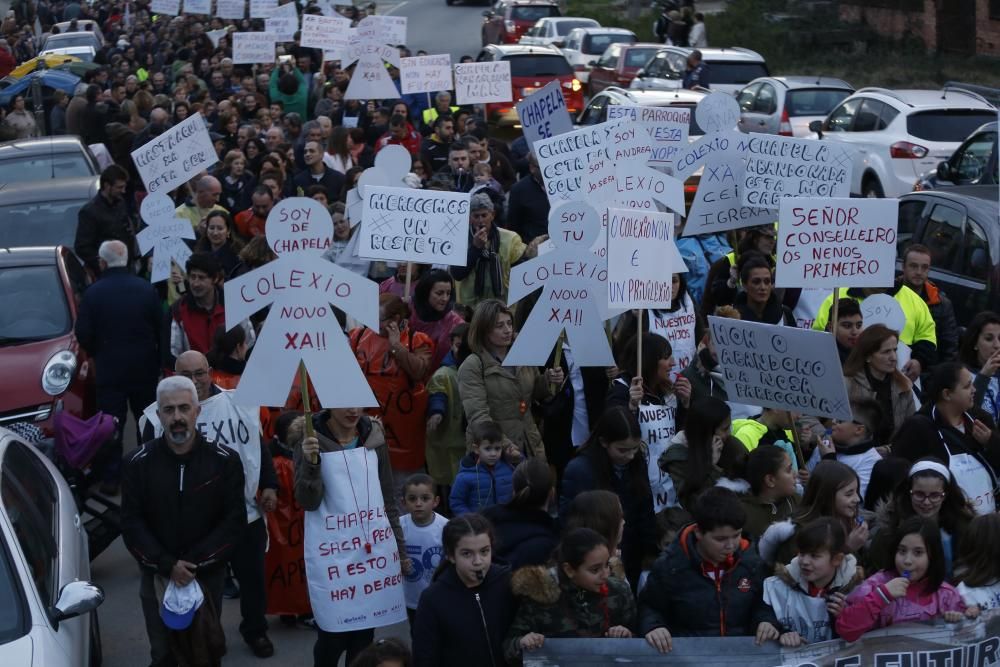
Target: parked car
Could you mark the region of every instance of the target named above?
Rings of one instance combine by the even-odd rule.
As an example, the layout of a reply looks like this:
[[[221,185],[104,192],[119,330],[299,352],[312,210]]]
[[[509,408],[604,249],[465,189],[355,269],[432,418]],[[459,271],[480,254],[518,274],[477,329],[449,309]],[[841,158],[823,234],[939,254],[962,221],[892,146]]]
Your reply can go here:
[[[100,176],[100,169],[96,159],[88,147],[76,136],[52,136],[27,139],[23,139],[0,143],[0,169],[5,183],[36,183],[59,180],[67,178]]]
[[[511,102],[486,104],[486,116],[489,123],[499,126],[514,126],[520,123],[515,107],[517,102],[554,80],[558,80],[562,87],[562,92],[570,115],[576,115],[583,107],[582,86],[569,63],[556,47],[539,47],[516,45],[488,45],[478,54],[477,62],[506,61],[510,63],[513,98]]]
[[[53,55],[71,56],[85,62],[93,62],[96,56],[96,52],[93,46],[89,45],[82,46],[73,46],[54,48],[44,50],[39,55],[44,56]]]
[[[600,23],[593,19],[577,17],[546,17],[538,20],[519,40],[518,44],[542,46],[554,45],[560,48],[565,45],[565,40],[571,30],[578,28],[601,27]]]
[[[76,22],[76,32],[89,32],[95,35],[102,45],[104,44],[104,36],[97,22],[89,19],[78,19]],[[63,21],[53,25],[52,34],[61,34],[70,31],[72,26],[73,21]],[[43,35],[43,41],[47,36]]]
[[[78,31],[44,35],[41,46],[41,50],[50,50],[70,47],[89,46],[93,47],[95,52],[100,51],[103,46],[103,39],[97,35],[97,31],[88,31],[78,30]]]
[[[926,190],[959,185],[998,184],[998,125],[996,121],[983,125],[972,133],[948,159],[938,164],[936,168],[922,175],[914,186],[914,190]]]
[[[708,70],[707,79],[709,88],[714,91],[722,91],[735,94],[756,78],[769,76],[769,72],[764,58],[759,53],[740,47],[699,49]],[[682,87],[688,57],[694,49],[683,47],[659,45],[661,49],[637,75],[629,87],[636,89],[674,89]]]
[[[609,46],[599,59],[590,62],[591,68],[588,84],[588,95],[592,96],[609,86],[628,88],[636,75],[647,62],[662,48],[662,44],[650,43],[635,43],[631,44],[617,43]]]
[[[854,88],[846,82],[836,78],[791,76],[787,77],[764,77],[756,79],[746,86],[737,96],[741,109],[740,128],[745,132],[775,134],[785,136],[804,137],[811,136],[809,125],[812,121],[824,119],[833,108],[854,92]]]
[[[610,45],[617,43],[634,44],[637,40],[636,35],[631,31],[619,28],[590,27],[592,28],[577,28],[569,32],[565,40],[565,45],[560,49],[573,68],[576,76],[585,86],[588,81],[592,63],[602,55]]]
[[[998,189],[996,185],[973,185],[910,193],[900,196],[897,244],[900,251],[911,242],[925,244],[931,251],[931,268],[929,278],[944,290],[952,301],[959,322],[969,322],[974,315],[985,310],[996,310],[1000,295],[1000,225],[998,221]]]
[[[25,443],[9,430],[0,428],[0,610],[0,664],[12,667],[99,667],[102,659],[97,609],[104,600],[103,590],[89,581],[90,573],[87,536],[71,490],[56,467],[35,448]]]
[[[55,180],[34,181],[0,189],[0,245],[11,248],[64,245],[72,247],[74,243],[79,210],[98,193],[99,176],[86,176]]]
[[[825,120],[812,122],[809,129],[821,140],[844,144],[854,149],[853,179],[850,193],[876,197],[897,197],[912,190],[915,179],[948,158],[975,129],[986,123],[996,120],[996,109],[977,94],[954,88],[939,90],[889,90],[882,88],[863,88],[846,99],[832,111]]]
[[[61,90],[71,97],[82,78],[67,71],[57,70],[36,70],[19,79],[8,76],[0,80],[0,106],[6,106],[12,103],[17,95],[25,96],[26,109],[33,110],[33,88],[32,83],[36,78],[41,86],[42,97],[46,112],[51,109],[53,90]]]
[[[85,420],[95,413],[96,393],[92,361],[76,340],[74,330],[78,306],[87,283],[87,273],[69,247],[15,248],[0,250],[0,367],[4,368],[5,381],[0,386],[0,426],[20,425],[43,437],[52,436],[51,420],[56,410],[65,410]]]
[[[559,4],[552,0],[498,0],[491,10],[483,12],[485,18],[481,31],[482,45],[497,44],[516,44],[523,35],[541,18],[562,16]]]

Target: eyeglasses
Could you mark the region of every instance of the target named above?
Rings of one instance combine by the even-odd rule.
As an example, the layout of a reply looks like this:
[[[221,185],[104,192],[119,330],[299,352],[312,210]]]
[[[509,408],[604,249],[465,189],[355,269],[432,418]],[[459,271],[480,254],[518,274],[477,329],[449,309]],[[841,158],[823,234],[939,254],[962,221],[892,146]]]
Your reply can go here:
[[[914,491],[910,491],[911,498],[919,502],[924,502],[929,501],[935,504],[943,501],[946,495],[946,492],[935,492],[927,493],[918,491]]]
[[[178,372],[177,374],[181,376],[186,377],[190,379],[203,379],[209,375],[209,371],[206,369],[201,369],[191,372]]]

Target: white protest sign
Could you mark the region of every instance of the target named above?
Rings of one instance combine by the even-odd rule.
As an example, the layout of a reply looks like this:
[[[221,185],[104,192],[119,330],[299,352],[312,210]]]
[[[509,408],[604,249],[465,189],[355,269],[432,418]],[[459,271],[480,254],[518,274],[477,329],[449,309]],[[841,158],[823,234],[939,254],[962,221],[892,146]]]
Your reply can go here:
[[[267,32],[234,32],[232,38],[233,64],[258,64],[273,63],[275,59],[275,49],[277,38],[274,34]]]
[[[615,182],[616,195],[615,200],[624,208],[646,209],[650,211],[649,201],[654,200],[682,216],[686,215],[683,182],[658,170],[645,166],[642,161],[627,161],[617,162]]]
[[[515,106],[522,126],[522,131],[530,146],[534,146],[535,141],[548,138],[572,131],[573,123],[568,112],[562,91],[561,82],[557,80],[553,80],[527,97],[518,102]]]
[[[649,332],[665,337],[671,344],[671,348],[674,359],[674,372],[680,373],[689,365],[695,356],[698,341],[695,337],[695,332],[697,320],[697,312],[689,294],[685,293],[677,310],[671,311],[660,309],[651,309],[646,312],[649,320]]]
[[[670,447],[672,438],[677,434],[676,422],[677,400],[675,394],[671,394],[664,405],[640,405],[638,417],[642,441],[646,443],[648,452],[647,465],[647,473],[652,493],[655,513],[677,505],[676,493],[671,476],[659,468],[659,457]]]
[[[707,95],[696,105],[695,116],[699,127],[707,134],[717,134],[730,132],[736,128],[741,116],[741,111],[738,103],[732,95],[718,91]]]
[[[456,104],[461,105],[511,101],[513,97],[510,63],[506,61],[495,61],[495,62],[461,63],[454,65],[456,100]]]
[[[276,36],[277,39],[283,41],[292,41],[299,28],[299,18],[296,9],[296,4],[293,2],[278,7],[272,11],[270,15],[265,19],[265,31]]]
[[[451,58],[449,54],[434,55],[400,58],[400,79],[403,94],[428,93],[451,90],[453,86],[451,64]]]
[[[852,414],[834,337],[829,333],[709,316],[709,327],[721,369],[725,379],[729,400],[740,403],[796,412],[806,415],[851,420]]]
[[[193,177],[218,162],[218,157],[201,114],[194,115],[167,130],[131,153],[131,157],[148,192],[168,192],[185,183]]]
[[[222,19],[229,19],[242,20],[246,15],[246,4],[244,0],[216,0],[216,15]]]
[[[745,179],[745,170],[742,159],[737,155],[710,157],[705,161],[695,197],[687,217],[682,236],[707,234],[773,223],[777,218],[777,212],[769,209],[743,205],[740,189]]]
[[[347,48],[351,20],[341,17],[304,14],[302,20],[300,43],[302,47],[311,48],[316,48],[339,53]]]
[[[901,332],[906,323],[906,316],[898,301],[892,296],[888,294],[875,294],[865,298],[861,303],[862,322],[865,328],[875,324],[881,324],[894,331]],[[842,298],[847,296],[841,291]]]
[[[364,18],[352,32],[341,63],[344,68],[356,61],[356,65],[347,90],[344,95],[345,99],[396,99],[400,94],[384,65],[384,61],[399,66],[399,50],[389,43],[389,37],[398,37],[398,23],[383,21],[384,17],[371,15]]]
[[[688,271],[674,241],[674,214],[611,208],[608,212],[607,238],[608,274],[608,303],[610,308],[670,308],[673,299],[672,288],[673,274]]]
[[[153,0],[150,6],[150,10],[155,14],[177,16],[180,12],[180,0]]]
[[[250,0],[250,18],[263,18],[265,19],[270,16],[273,11],[278,8],[278,0]]]
[[[221,29],[210,31],[204,33],[210,40],[214,48],[218,48],[219,42],[221,38],[227,35],[229,31],[229,28],[221,28]]]
[[[649,164],[670,167],[681,151],[687,148],[690,123],[690,109],[674,107],[659,107],[628,105],[608,105],[607,110],[607,121],[612,122],[624,122],[645,129],[649,138],[639,144]]]
[[[590,206],[578,200],[553,206],[549,214],[549,234],[556,246],[554,250],[511,268],[508,305],[512,305],[538,289],[543,290],[503,363],[507,366],[544,366],[554,345],[564,329],[573,353],[574,362],[579,366],[609,366],[615,364],[603,323],[612,314],[607,305],[607,262],[591,249],[600,235],[601,224],[600,215]]]
[[[230,329],[261,309],[272,306],[236,391],[236,399],[243,405],[283,406],[300,362],[304,362],[323,407],[373,407],[378,405],[331,307],[335,306],[368,327],[375,329],[379,326],[376,284],[322,258],[322,254],[332,244],[333,224],[327,209],[311,198],[295,197],[279,201],[268,216],[265,229],[267,241],[278,258],[266,265],[225,283],[226,325]]]
[[[412,157],[404,147],[399,145],[388,145],[376,154],[373,166],[365,170],[357,182],[356,187],[348,192],[346,199],[347,216],[351,226],[356,226],[362,219],[364,204],[362,196],[368,186],[407,187],[404,182],[412,164]],[[352,240],[359,237],[355,235]]]
[[[176,217],[174,203],[164,192],[149,193],[144,199],[140,207],[141,216],[148,226],[135,235],[142,255],[153,253],[151,282],[155,283],[165,280],[170,276],[172,262],[183,268],[192,252],[182,239],[195,240],[195,234],[190,222],[186,219]]]
[[[467,261],[470,194],[376,186],[366,186],[364,192],[363,221],[358,251],[360,258],[418,262],[425,264],[466,265]]]
[[[843,199],[792,197],[781,199],[777,245],[776,287],[826,287],[831,289],[839,287],[890,287],[894,284],[898,211],[898,199]]]
[[[589,168],[592,171],[602,168],[606,159],[605,145],[606,137],[605,124],[598,124],[548,138],[535,141],[534,148],[548,199],[552,205],[572,199],[578,199],[589,194],[584,188],[583,179]]]
[[[384,43],[392,45],[398,45],[406,43],[407,18],[403,16],[395,16],[383,14],[374,14],[365,18],[371,20],[367,22],[373,26],[379,39]]]
[[[375,451],[364,447],[319,454],[324,494],[318,510],[305,512],[304,553],[309,598],[317,625],[325,632],[347,632],[390,625],[406,620],[403,578],[396,540],[386,512],[378,473],[379,463]]]
[[[211,15],[211,6],[212,0],[184,0],[183,5],[183,13],[188,14]]]
[[[743,136],[735,148],[745,159],[745,177],[741,194],[746,205],[777,209],[781,199],[787,197],[849,197],[853,169],[851,152],[852,148],[828,142],[771,135],[753,134]]]

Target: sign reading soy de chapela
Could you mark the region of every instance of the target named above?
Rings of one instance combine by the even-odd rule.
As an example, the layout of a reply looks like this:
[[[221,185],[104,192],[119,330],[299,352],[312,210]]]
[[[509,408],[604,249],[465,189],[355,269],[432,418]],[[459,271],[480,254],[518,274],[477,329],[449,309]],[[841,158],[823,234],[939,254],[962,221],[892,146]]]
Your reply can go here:
[[[131,153],[132,158],[148,193],[168,192],[185,183],[199,173],[218,162],[218,158],[203,118],[200,114],[194,114],[184,121],[170,128],[160,135]]]

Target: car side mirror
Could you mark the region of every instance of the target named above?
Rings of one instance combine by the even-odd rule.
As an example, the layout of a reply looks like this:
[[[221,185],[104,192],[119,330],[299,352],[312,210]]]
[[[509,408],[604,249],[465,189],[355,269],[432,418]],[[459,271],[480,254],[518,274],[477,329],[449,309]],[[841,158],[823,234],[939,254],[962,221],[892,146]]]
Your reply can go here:
[[[553,45],[558,48],[564,48],[566,43],[564,40],[558,40],[553,42]]]
[[[589,67],[594,67],[598,65],[597,60],[592,60],[587,63],[588,68]]]
[[[822,130],[823,122],[819,120],[813,120],[808,126],[809,131],[816,133],[822,138]]]
[[[938,178],[943,180],[950,181],[952,180],[954,175],[950,164],[948,161],[944,161],[938,164],[936,171]]]
[[[635,74],[635,78],[640,79],[644,78],[646,74],[646,72],[644,68],[640,68]]]
[[[487,18],[492,18],[493,14],[493,12],[489,10],[487,10],[482,13],[482,15]]]
[[[104,602],[105,596],[104,591],[97,585],[87,581],[75,581],[67,584],[60,592],[59,597],[54,607],[56,621],[68,620],[94,611]]]

